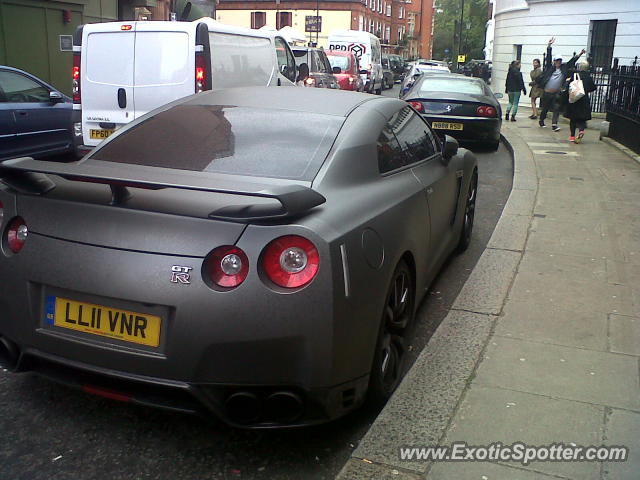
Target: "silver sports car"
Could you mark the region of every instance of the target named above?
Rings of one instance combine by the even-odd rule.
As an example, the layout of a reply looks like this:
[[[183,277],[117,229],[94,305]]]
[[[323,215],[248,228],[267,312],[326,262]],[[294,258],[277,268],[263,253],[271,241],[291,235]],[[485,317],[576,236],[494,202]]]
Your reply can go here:
[[[388,398],[400,381],[416,307],[444,261],[454,250],[463,251],[470,243],[477,188],[477,161],[448,136],[441,144],[422,117],[401,100],[348,92],[289,88],[244,88],[207,92],[171,103],[127,125],[81,161],[64,164],[23,158],[0,163],[0,216],[2,237],[0,259],[0,364],[12,371],[32,371],[101,396],[178,411],[214,415],[234,426],[261,428],[307,425],[338,418],[360,405],[368,395],[376,402]]]

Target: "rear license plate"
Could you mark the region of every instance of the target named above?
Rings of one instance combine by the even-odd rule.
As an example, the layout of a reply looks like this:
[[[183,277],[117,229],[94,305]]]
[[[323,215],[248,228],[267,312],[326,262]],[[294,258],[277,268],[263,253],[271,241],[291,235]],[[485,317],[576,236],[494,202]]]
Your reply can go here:
[[[109,129],[90,129],[90,138],[93,139],[104,139],[110,136],[114,131],[115,130]]]
[[[461,131],[462,129],[463,131],[463,124],[459,123],[439,122],[432,122],[432,128],[435,129],[457,130]]]
[[[82,302],[54,296],[47,296],[45,307],[45,322],[50,325],[106,337],[132,343],[155,347],[159,346],[160,340],[161,318],[157,316]]]

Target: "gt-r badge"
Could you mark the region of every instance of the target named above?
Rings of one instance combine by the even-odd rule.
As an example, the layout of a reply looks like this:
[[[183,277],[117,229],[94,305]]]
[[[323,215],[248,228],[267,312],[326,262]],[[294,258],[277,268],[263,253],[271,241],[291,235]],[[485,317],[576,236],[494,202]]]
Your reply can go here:
[[[171,278],[171,282],[173,283],[190,284],[190,270],[192,270],[192,267],[178,266],[172,266],[171,269],[172,273]]]

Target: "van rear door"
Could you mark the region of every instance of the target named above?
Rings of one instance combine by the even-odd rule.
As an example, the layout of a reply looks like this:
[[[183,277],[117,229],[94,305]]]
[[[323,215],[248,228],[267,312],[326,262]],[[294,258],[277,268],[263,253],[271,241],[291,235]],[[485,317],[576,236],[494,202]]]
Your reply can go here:
[[[81,62],[82,125],[84,144],[94,146],[109,135],[117,128],[134,119],[134,52],[136,23],[114,23],[86,25],[83,31]]]
[[[190,23],[176,22],[137,22],[135,41],[135,68],[134,72],[135,98],[135,108],[133,120],[156,108],[175,100],[195,93],[195,29]]]

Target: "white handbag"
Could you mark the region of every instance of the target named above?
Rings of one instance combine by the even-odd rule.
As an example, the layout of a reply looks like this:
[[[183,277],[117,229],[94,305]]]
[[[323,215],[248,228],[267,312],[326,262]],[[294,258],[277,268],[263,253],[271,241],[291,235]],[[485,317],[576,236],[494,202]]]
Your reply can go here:
[[[583,83],[578,73],[574,73],[572,81],[569,86],[569,103],[575,103],[580,99],[585,96],[585,92],[584,88]]]

